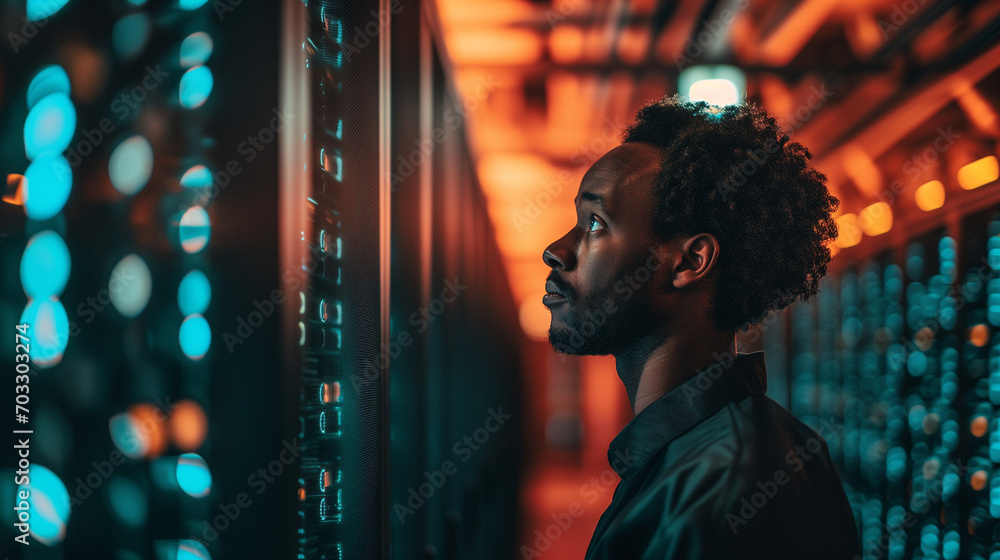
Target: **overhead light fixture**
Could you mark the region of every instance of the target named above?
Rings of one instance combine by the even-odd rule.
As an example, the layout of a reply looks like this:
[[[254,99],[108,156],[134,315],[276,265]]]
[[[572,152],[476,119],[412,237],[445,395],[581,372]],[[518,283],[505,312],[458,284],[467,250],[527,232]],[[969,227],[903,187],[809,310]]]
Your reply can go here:
[[[678,92],[692,102],[703,101],[711,105],[722,106],[740,104],[744,98],[746,85],[746,76],[739,68],[729,65],[700,65],[683,70],[678,77]]]
[[[1000,166],[995,156],[987,156],[966,165],[959,169],[957,178],[960,186],[966,190],[972,190],[997,180],[1000,176]]]

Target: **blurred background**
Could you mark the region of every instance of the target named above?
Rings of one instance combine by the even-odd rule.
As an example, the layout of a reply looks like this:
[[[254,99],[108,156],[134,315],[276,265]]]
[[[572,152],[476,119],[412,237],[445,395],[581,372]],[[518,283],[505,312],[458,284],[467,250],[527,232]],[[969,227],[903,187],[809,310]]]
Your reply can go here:
[[[4,432],[0,455],[3,552],[12,558],[221,559],[269,558],[579,559],[618,481],[607,460],[608,443],[632,417],[611,358],[556,355],[546,341],[543,249],[575,224],[572,199],[588,166],[620,142],[620,133],[643,103],[676,93],[717,104],[756,102],[774,114],[812,154],[841,203],[833,261],[819,297],[772,316],[740,337],[739,351],[766,351],[769,395],[826,437],[851,501],[868,558],[1000,559],[1000,120],[1000,2],[943,0],[849,1],[303,0],[0,0],[0,175],[0,329],[7,329],[0,361],[14,379],[3,384]]]

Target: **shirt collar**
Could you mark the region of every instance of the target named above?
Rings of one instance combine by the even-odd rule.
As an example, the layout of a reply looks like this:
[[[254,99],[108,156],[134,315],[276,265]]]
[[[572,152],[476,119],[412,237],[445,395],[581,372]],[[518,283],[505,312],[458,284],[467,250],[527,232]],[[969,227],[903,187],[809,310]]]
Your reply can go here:
[[[721,360],[701,370],[683,383],[649,405],[631,420],[610,444],[608,455],[609,463],[622,479],[627,479],[637,473],[661,450],[671,441],[725,405],[753,394],[764,393],[766,389],[766,371],[763,351],[756,351]]]

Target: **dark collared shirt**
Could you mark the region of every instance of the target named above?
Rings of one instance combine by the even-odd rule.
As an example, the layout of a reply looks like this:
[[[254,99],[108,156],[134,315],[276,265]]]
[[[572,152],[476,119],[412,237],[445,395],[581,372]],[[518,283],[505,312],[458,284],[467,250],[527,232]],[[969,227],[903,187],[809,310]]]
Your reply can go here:
[[[766,375],[763,352],[754,352],[719,362],[703,370],[641,411],[613,440],[608,451],[611,465],[622,479],[607,510],[602,515],[587,551],[586,560],[673,559],[850,559],[861,555],[857,527],[840,478],[823,438],[766,395]]]

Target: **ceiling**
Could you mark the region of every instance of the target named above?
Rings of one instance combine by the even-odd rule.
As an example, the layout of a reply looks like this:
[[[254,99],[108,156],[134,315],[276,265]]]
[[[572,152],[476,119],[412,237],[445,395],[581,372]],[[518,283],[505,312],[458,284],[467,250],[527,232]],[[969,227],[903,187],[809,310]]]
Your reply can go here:
[[[605,1],[436,0],[437,19],[452,77],[467,112],[473,154],[527,334],[543,338],[549,315],[540,302],[548,269],[541,260],[542,250],[574,225],[573,199],[585,170],[601,155],[618,144],[620,131],[644,103],[676,92],[679,71],[699,65],[731,64],[746,74],[746,98],[773,113],[815,155],[814,164],[827,175],[831,191],[840,198],[841,238],[833,246],[834,252],[935,216],[934,208],[971,194],[958,171],[968,164],[997,154],[1000,77],[1000,1],[970,2],[923,0],[690,1],[618,0]],[[993,189],[995,158],[964,174]]]

